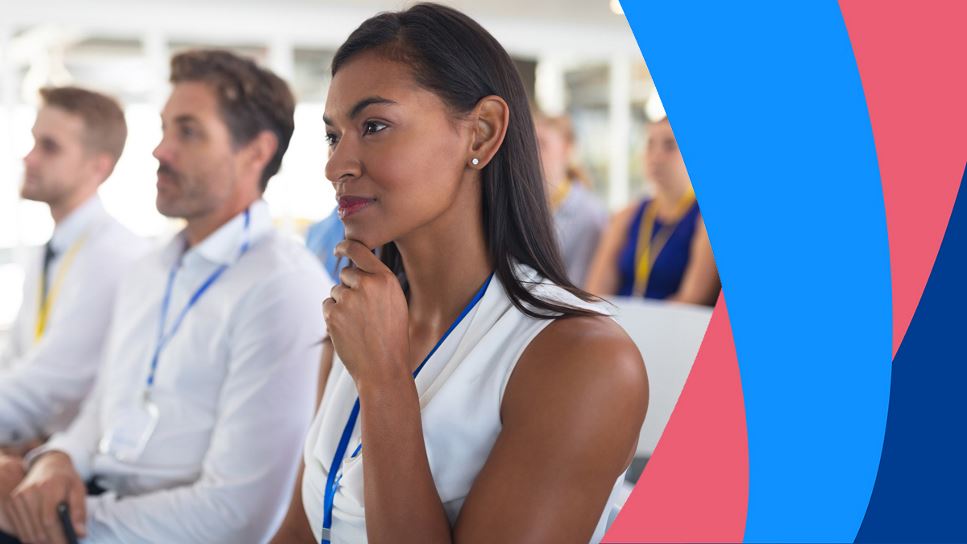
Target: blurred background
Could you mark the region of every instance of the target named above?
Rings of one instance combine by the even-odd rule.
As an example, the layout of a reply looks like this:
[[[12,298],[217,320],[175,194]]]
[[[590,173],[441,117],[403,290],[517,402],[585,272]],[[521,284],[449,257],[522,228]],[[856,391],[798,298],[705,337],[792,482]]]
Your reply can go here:
[[[23,247],[46,243],[54,226],[45,205],[19,199],[23,157],[33,144],[30,132],[38,103],[37,91],[41,86],[74,84],[105,92],[120,99],[126,110],[129,136],[125,151],[111,178],[102,186],[101,194],[108,211],[137,234],[158,239],[175,232],[181,225],[162,216],[154,208],[156,160],[150,154],[160,139],[159,112],[168,94],[168,61],[172,54],[188,48],[218,46],[251,56],[289,81],[297,98],[296,129],[281,170],[271,183],[265,196],[280,228],[301,236],[307,225],[328,215],[334,204],[332,187],[323,175],[326,153],[322,115],[330,77],[329,64],[336,48],[360,22],[379,11],[404,8],[406,2],[379,0],[122,0],[37,0],[15,3],[4,0],[0,22],[0,330],[13,319],[20,303]],[[495,35],[515,59],[534,102],[548,114],[570,113],[577,138],[577,158],[591,176],[594,191],[612,210],[625,205],[643,190],[641,157],[647,104],[656,91],[617,1],[601,0],[453,0],[445,2],[473,16]]]
[[[151,154],[161,137],[159,113],[168,93],[169,56],[184,49],[215,46],[248,55],[288,80],[297,98],[295,133],[279,174],[271,182],[265,196],[278,227],[294,236],[303,236],[308,225],[327,216],[334,209],[334,191],[323,175],[327,152],[322,120],[332,54],[354,28],[378,11],[400,9],[410,3],[382,0],[35,0],[26,2],[0,1],[0,252],[0,338],[20,307],[25,249],[46,243],[54,227],[46,205],[19,199],[23,170],[22,158],[33,144],[31,131],[38,105],[38,89],[47,85],[78,85],[111,94],[123,102],[130,134],[120,163],[99,192],[107,210],[135,233],[159,240],[176,233],[181,223],[164,218],[154,209],[157,162]],[[533,102],[548,115],[569,114],[574,126],[577,162],[589,175],[592,190],[612,213],[649,192],[642,161],[646,142],[646,123],[663,115],[655,87],[617,0],[440,0],[474,17],[503,44],[516,61]],[[710,308],[641,300],[620,301],[618,318],[645,354],[652,386],[648,418],[642,432],[633,481],[657,442],[690,369],[711,313]]]

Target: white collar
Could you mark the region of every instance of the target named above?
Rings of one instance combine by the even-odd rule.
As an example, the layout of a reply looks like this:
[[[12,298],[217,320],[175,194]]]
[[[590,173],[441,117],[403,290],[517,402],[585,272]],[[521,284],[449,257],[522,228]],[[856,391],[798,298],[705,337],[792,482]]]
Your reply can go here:
[[[245,238],[245,211],[231,219],[189,250],[183,251],[187,244],[185,230],[181,231],[166,247],[163,252],[168,262],[174,262],[180,255],[183,265],[190,267],[201,261],[219,265],[230,265],[235,263],[241,255],[240,250]],[[272,229],[272,224],[268,206],[264,200],[259,199],[248,208],[249,214],[248,240],[250,245],[254,245],[259,238]]]
[[[99,197],[95,194],[81,205],[56,224],[53,234],[49,243],[53,250],[58,254],[68,250],[81,236],[87,233],[95,223],[107,214]]]

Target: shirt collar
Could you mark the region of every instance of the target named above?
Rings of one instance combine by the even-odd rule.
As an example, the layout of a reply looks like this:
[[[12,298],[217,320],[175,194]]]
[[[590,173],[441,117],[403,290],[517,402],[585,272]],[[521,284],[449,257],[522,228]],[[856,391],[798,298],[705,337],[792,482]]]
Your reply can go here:
[[[50,244],[54,251],[59,254],[67,250],[82,236],[87,233],[94,224],[101,218],[106,215],[102,202],[98,196],[94,195],[57,224],[51,237]]]
[[[201,261],[219,265],[230,265],[237,261],[241,254],[241,247],[245,239],[245,213],[244,211],[228,221],[199,243],[187,251],[181,258],[184,265],[189,266]],[[272,228],[271,218],[268,207],[264,200],[259,199],[249,207],[248,243],[252,245]],[[183,252],[186,245],[185,231],[181,231],[172,241],[164,251],[166,255],[171,255],[173,261]]]

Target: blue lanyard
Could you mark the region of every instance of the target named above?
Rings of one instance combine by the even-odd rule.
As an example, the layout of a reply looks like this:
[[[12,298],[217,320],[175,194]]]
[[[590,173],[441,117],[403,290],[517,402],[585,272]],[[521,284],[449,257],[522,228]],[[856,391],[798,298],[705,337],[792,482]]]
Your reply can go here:
[[[324,498],[324,514],[321,544],[331,544],[331,537],[332,517],[335,494],[342,476],[340,472],[343,460],[360,411],[360,401],[357,397],[343,431],[328,472]],[[414,380],[425,365],[452,332],[478,303],[485,293],[493,277],[492,273],[461,313],[440,339],[413,373]],[[357,457],[361,451],[362,443],[360,443],[352,454],[352,458]]]
[[[180,257],[170,271],[164,297],[162,303],[157,344],[151,360],[151,364],[147,382],[146,394],[153,387],[156,371],[161,353],[179,329],[182,322],[190,310],[207,290],[211,287],[228,268],[226,264],[220,265],[202,284],[190,298],[186,305],[175,319],[169,331],[165,333],[165,327],[175,278],[181,264]],[[244,213],[244,221],[243,242],[240,248],[239,257],[249,249],[250,223],[250,210],[246,209]]]

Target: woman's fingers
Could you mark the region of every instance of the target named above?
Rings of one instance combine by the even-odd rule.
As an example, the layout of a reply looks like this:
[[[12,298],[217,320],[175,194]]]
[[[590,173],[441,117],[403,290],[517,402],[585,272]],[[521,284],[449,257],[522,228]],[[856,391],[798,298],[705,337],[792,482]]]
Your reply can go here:
[[[333,308],[336,303],[336,301],[330,297],[324,300],[322,304],[323,316],[327,323],[327,325],[330,320],[330,316]]]
[[[342,284],[337,284],[330,290],[330,299],[337,303],[342,299],[343,294],[346,289]]]
[[[371,273],[377,273],[383,271],[389,271],[386,267],[374,253],[367,247],[363,244],[357,241],[347,239],[337,244],[334,251],[334,255],[346,257],[352,261],[360,271]]]
[[[339,276],[340,284],[350,288],[357,288],[363,275],[367,273],[355,267],[344,267],[340,272]]]

